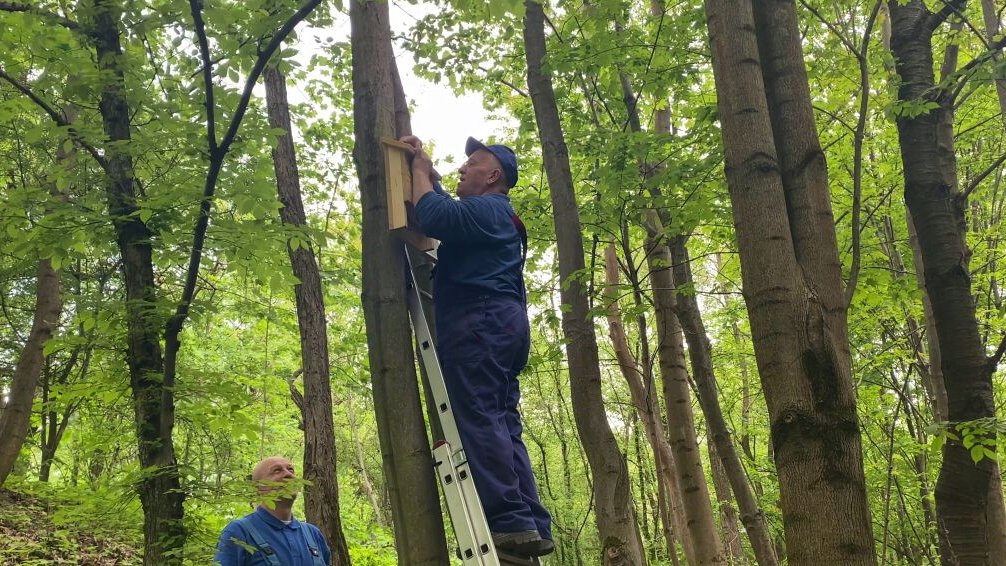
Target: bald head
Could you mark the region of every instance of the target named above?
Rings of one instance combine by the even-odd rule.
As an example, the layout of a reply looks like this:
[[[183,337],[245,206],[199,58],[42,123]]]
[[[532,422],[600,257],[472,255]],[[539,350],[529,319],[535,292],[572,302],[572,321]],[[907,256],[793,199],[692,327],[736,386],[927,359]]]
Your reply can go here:
[[[252,473],[252,481],[257,482],[266,480],[271,481],[281,481],[288,473],[291,477],[295,477],[295,471],[293,466],[289,460],[280,456],[271,456],[260,461],[255,467]]]
[[[282,520],[290,520],[292,506],[296,498],[300,483],[296,481],[295,469],[289,460],[280,456],[273,456],[264,459],[257,464],[253,470],[251,478],[257,489],[260,499],[260,505],[266,508],[268,512]]]

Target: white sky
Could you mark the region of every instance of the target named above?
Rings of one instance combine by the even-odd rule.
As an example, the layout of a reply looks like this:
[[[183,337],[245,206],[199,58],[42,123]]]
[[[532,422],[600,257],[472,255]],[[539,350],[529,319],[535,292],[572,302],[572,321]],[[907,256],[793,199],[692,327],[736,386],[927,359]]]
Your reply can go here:
[[[465,161],[464,148],[468,135],[484,140],[502,132],[505,125],[499,121],[489,119],[489,113],[484,109],[481,96],[471,93],[456,96],[448,86],[435,84],[418,77],[413,72],[413,59],[411,54],[403,49],[396,47],[396,57],[406,96],[412,102],[411,117],[413,132],[422,139],[427,148],[433,147],[432,157],[438,170],[445,175],[452,173]],[[390,23],[395,34],[402,34],[417,20],[435,8],[425,3],[411,5],[390,0]],[[348,14],[336,17],[331,30],[313,30],[314,34],[332,35],[339,40],[348,40],[350,25]],[[316,43],[311,40],[312,30],[304,28],[298,47],[305,56]],[[303,94],[291,84],[291,102],[303,101]]]

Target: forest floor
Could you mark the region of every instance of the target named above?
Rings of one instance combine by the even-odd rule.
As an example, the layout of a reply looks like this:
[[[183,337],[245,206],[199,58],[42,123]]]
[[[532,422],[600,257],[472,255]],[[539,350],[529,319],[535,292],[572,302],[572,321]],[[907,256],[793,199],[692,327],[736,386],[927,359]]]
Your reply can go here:
[[[116,539],[113,535],[96,533],[89,529],[100,525],[59,524],[52,516],[62,503],[0,488],[0,566],[29,566],[55,564],[71,564],[91,566],[122,565],[140,564],[142,556],[140,551],[124,539]]]

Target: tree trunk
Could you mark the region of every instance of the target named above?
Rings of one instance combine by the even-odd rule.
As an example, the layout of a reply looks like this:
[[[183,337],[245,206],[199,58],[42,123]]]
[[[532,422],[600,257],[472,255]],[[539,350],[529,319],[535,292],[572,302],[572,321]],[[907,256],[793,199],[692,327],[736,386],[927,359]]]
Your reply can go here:
[[[692,288],[694,283],[684,234],[675,236],[669,245],[658,243],[665,239],[664,226],[670,223],[670,213],[666,210],[657,210],[647,223],[650,275],[654,292],[655,313],[658,320],[675,317],[674,329],[675,340],[659,340],[661,346],[670,346],[679,341],[682,331],[689,346],[688,351],[696,384],[697,395],[709,428],[712,442],[720,447],[717,451],[724,459],[723,464],[741,510],[741,516],[755,552],[756,558],[761,566],[778,564],[767,523],[748,482],[719,404],[712,364],[712,350],[695,296],[690,293],[671,292],[671,289]],[[630,117],[629,121],[634,131],[641,131],[634,94],[627,78],[624,74],[621,81],[623,94]],[[680,366],[684,372],[684,360],[660,367],[664,376],[664,394],[670,409],[672,397],[682,394],[672,392],[674,380],[669,377]],[[656,110],[654,117],[655,131],[670,134],[670,112],[665,108]],[[652,177],[663,165],[643,165],[644,174]],[[651,194],[659,199],[662,195],[660,187],[652,187]],[[659,251],[665,255],[654,263],[652,254]],[[669,361],[676,356],[668,354]],[[688,419],[692,421],[690,407]]]
[[[789,2],[747,1],[705,0],[725,155],[725,167],[741,261],[744,297],[748,307],[756,355],[769,414],[790,564],[875,564],[869,508],[867,504],[840,269],[822,153],[816,135],[793,5]]]
[[[662,532],[670,556],[676,553],[674,532],[680,533],[682,544],[691,563],[696,561],[693,538],[687,527],[686,510],[677,508],[672,511],[672,505],[683,500],[680,475],[676,467],[672,449],[665,432],[652,373],[648,375],[642,372],[629,346],[617,300],[619,289],[618,262],[614,245],[610,244],[605,250],[605,268],[606,282],[604,290],[609,331],[620,369],[628,384],[633,404],[641,421],[654,456],[656,472],[658,507],[661,511]]]
[[[349,550],[341,527],[336,452],[334,432],[325,310],[320,273],[312,246],[308,243],[294,247],[288,242],[287,249],[294,274],[300,282],[294,289],[296,300],[301,346],[304,388],[302,411],[305,439],[304,467],[303,478],[312,482],[305,490],[305,511],[307,520],[319,528],[331,547],[333,566],[350,565]],[[279,212],[283,225],[306,229],[307,221],[303,205],[284,76],[274,65],[263,71],[270,128],[286,130],[287,134],[280,136],[272,151],[279,199],[283,206]],[[304,235],[300,241],[309,243],[309,237]]]
[[[715,522],[709,493],[698,447],[691,403],[691,393],[685,359],[684,336],[679,318],[672,274],[670,249],[653,237],[647,237],[646,242],[649,277],[654,302],[658,344],[657,355],[667,409],[668,431],[679,481],[679,490],[683,503],[687,532],[692,542],[694,555],[693,564],[721,564],[725,562]],[[659,224],[655,213],[650,212],[650,223]]]
[[[357,467],[356,473],[359,477],[360,487],[370,504],[374,514],[374,521],[379,528],[387,527],[385,517],[377,496],[377,491],[372,482],[366,465],[365,448],[359,437],[359,426],[352,400],[346,402],[351,437],[354,447],[354,451]]]
[[[528,0],[525,4],[524,36],[527,64],[527,81],[535,113],[552,201],[558,249],[559,274],[563,284],[560,294],[563,305],[561,323],[567,341],[566,348],[575,421],[592,472],[594,509],[602,548],[601,562],[606,566],[641,565],[646,562],[630,493],[627,467],[607,420],[602,395],[597,343],[587,298],[587,290],[577,276],[585,267],[582,235],[567,151],[550,76],[542,70],[545,55],[544,12],[541,4]]]
[[[43,347],[57,328],[62,308],[59,276],[47,258],[38,261],[36,281],[36,302],[32,326],[20,355],[16,363],[12,377],[7,405],[0,414],[0,485],[2,485],[12,470],[28,432],[35,393],[44,365]]]
[[[989,520],[991,527],[990,555],[1006,557],[1006,502],[1003,497],[1003,491],[1001,467],[997,462],[992,471],[989,496],[990,505]],[[1000,20],[993,0],[981,0],[987,42],[992,45],[1001,32]],[[1000,73],[995,80],[995,84],[1001,117],[1006,124],[1006,80]],[[1001,62],[1001,56],[994,59]]]
[[[970,254],[965,241],[965,201],[958,188],[952,132],[953,97],[943,88],[936,88],[933,70],[932,33],[942,22],[941,17],[930,12],[921,1],[915,0],[909,3],[889,2],[892,26],[891,46],[900,78],[899,100],[913,103],[936,102],[938,107],[913,117],[903,114],[897,120],[905,180],[905,200],[918,232],[918,241],[927,292],[931,302],[948,402],[948,419],[952,424],[995,416],[991,378],[994,369],[986,355],[978,327],[968,264]],[[984,458],[976,464],[965,447],[959,441],[950,440],[943,446],[943,462],[935,489],[941,557],[944,564],[994,564],[989,548],[995,530],[988,523],[989,492],[994,474],[994,458]],[[959,7],[964,2],[952,2]]]
[[[726,562],[731,565],[744,563],[745,559],[737,513],[734,504],[728,476],[718,453],[714,442],[710,439],[707,443],[707,448],[709,452],[710,466],[713,487],[719,510],[721,539],[726,553]]]
[[[183,520],[185,492],[181,488],[172,438],[174,422],[174,383],[164,379],[159,330],[157,301],[151,249],[152,233],[138,216],[136,177],[132,157],[127,147],[130,140],[130,112],[125,93],[120,27],[121,7],[110,0],[92,0],[89,9],[91,18],[90,31],[95,43],[98,66],[104,81],[99,106],[105,135],[111,143],[104,149],[107,162],[107,201],[121,256],[126,293],[127,359],[134,404],[140,464],[145,471],[138,487],[144,514],[144,565],[181,564],[185,535]]]
[[[399,564],[440,566],[449,562],[443,522],[419,393],[406,300],[404,244],[388,231],[383,157],[379,136],[395,136],[395,109],[391,65],[393,60],[387,3],[353,0],[350,7],[353,68],[355,146],[353,155],[359,177],[363,215],[363,282],[362,301],[366,323],[373,393],[386,480],[390,496]]]
[[[778,563],[767,521],[749,483],[719,403],[716,381],[712,363],[712,347],[704,326],[696,297],[693,292],[680,293],[676,296],[678,317],[681,322],[686,340],[698,397],[709,431],[710,439],[714,445],[739,507],[741,520],[744,525],[759,565],[772,566]],[[694,284],[685,237],[680,234],[671,240],[670,251],[673,263],[674,283],[677,289],[693,289]]]
[[[981,0],[982,11],[985,28],[985,39],[990,44],[994,43],[1001,30],[1000,17],[997,11],[995,0]],[[1006,122],[1006,78],[1003,78],[1000,73],[995,80],[996,92],[1001,114],[1001,118]],[[994,60],[998,61],[1002,58],[997,56]]]

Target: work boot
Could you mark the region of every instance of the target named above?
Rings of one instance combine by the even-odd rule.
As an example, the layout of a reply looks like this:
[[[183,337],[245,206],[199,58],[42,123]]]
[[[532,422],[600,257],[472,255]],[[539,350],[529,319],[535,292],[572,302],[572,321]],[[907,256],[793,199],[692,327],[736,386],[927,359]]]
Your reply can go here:
[[[536,529],[516,532],[502,533],[493,532],[492,536],[495,547],[499,552],[522,556],[543,556],[550,553],[555,549],[552,540],[542,539]]]

